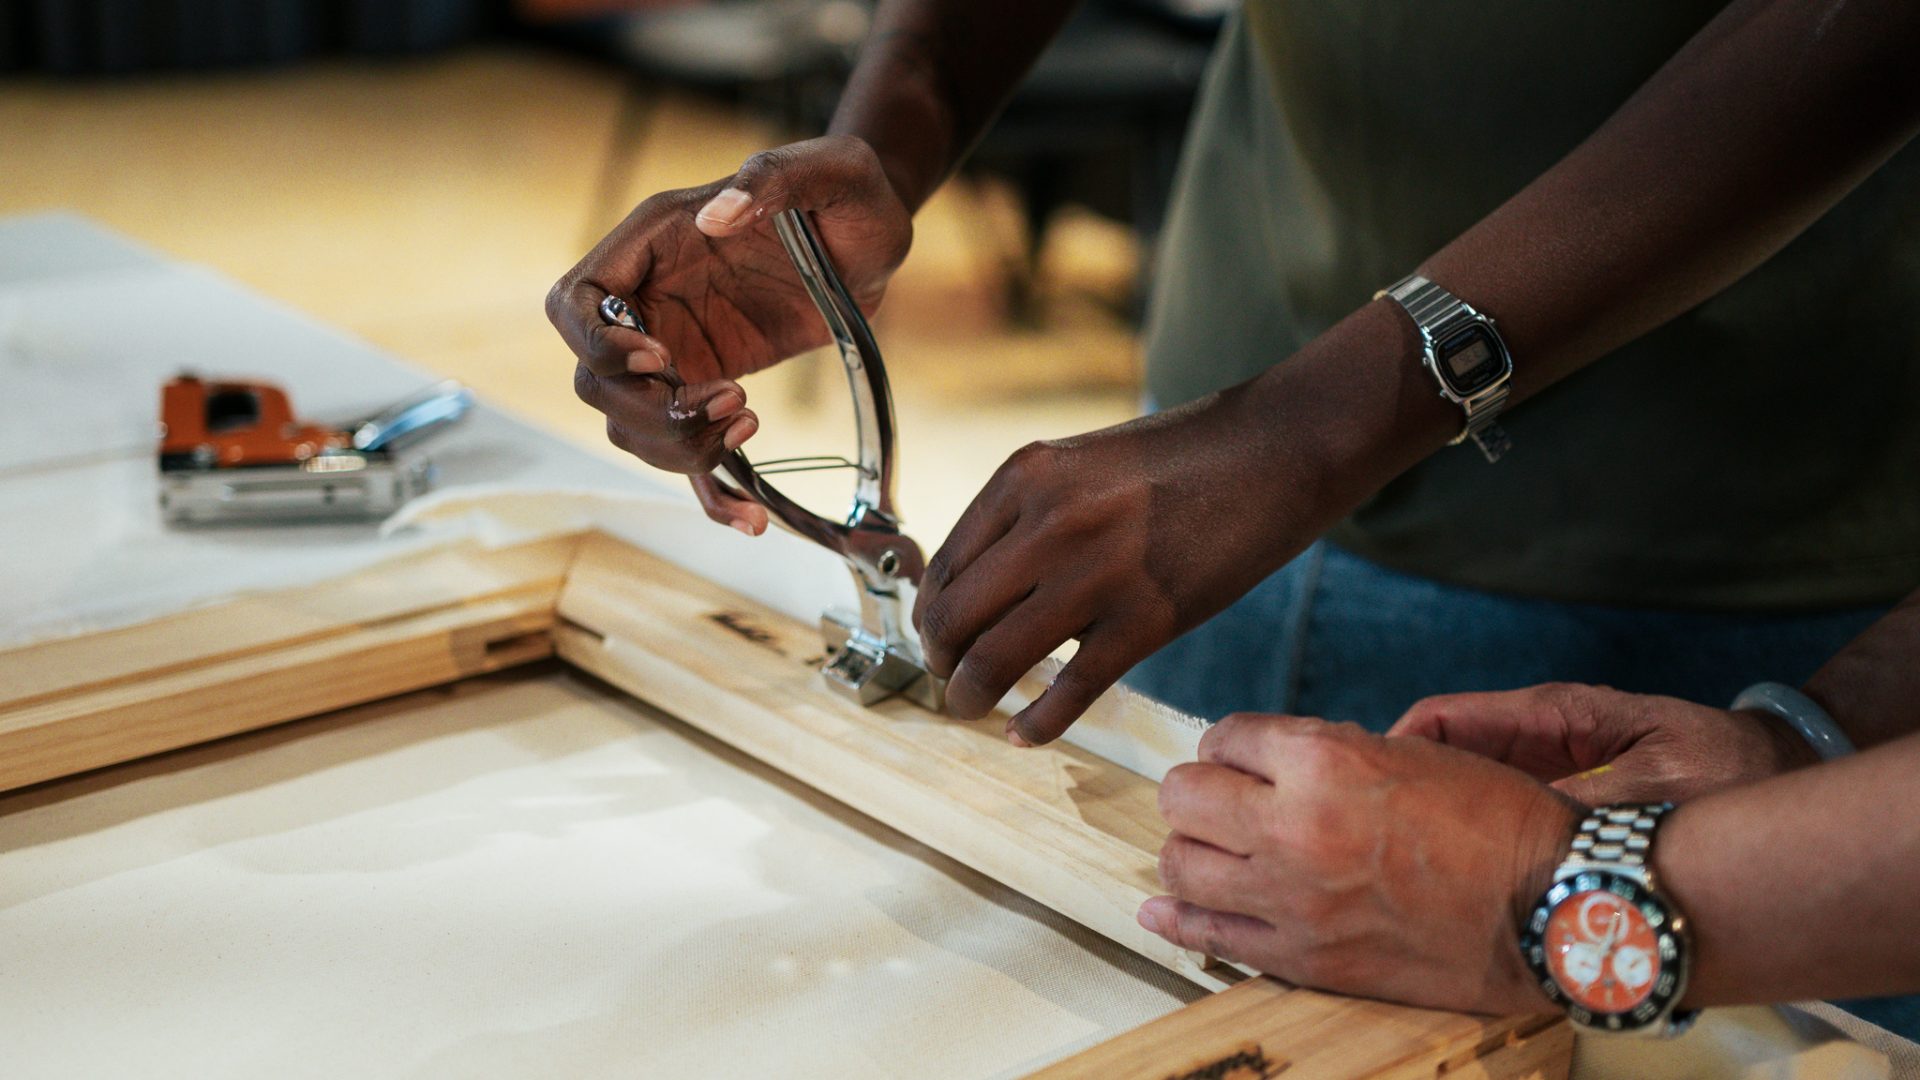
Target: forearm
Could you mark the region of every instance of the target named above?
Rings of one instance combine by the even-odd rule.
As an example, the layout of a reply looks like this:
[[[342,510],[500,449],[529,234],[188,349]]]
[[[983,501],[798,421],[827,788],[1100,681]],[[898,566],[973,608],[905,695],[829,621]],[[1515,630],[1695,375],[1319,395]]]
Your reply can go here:
[[[984,132],[1030,67],[1080,2],[1077,0],[882,0],[875,14],[873,27],[841,99],[829,132],[858,136],[873,146],[897,192],[910,210],[917,211]]]
[[[1920,990],[1920,783],[1920,735],[1911,735],[1873,751],[1700,798],[1675,810],[1662,827],[1655,860],[1660,883],[1690,920],[1696,953],[1685,1005],[1694,1006],[1879,995]]]
[[[1836,8],[1777,0],[1740,0],[1728,7],[1578,148],[1424,263],[1425,274],[1497,319],[1515,359],[1514,404],[1714,295],[1781,248],[1913,136],[1920,123],[1920,82],[1910,75],[1911,56],[1920,39],[1920,7],[1904,0],[1867,0]],[[1341,493],[1358,501],[1458,433],[1461,417],[1434,396],[1432,381],[1418,367],[1410,322],[1394,311],[1397,327],[1362,308],[1301,354],[1338,382],[1365,382],[1375,392],[1325,435],[1343,448]],[[1329,383],[1299,382],[1291,360],[1261,378],[1273,408],[1290,421],[1304,389],[1318,393]],[[1385,299],[1367,306],[1392,311]]]
[[[1802,689],[1825,708],[1859,748],[1872,747],[1920,730],[1920,592],[1916,592],[1839,652],[1808,680]]]

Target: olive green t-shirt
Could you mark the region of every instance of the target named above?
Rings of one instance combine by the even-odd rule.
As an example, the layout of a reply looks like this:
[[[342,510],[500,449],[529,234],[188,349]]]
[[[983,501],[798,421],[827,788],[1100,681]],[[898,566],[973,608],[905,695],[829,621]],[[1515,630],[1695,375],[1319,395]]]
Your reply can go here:
[[[1388,566],[1450,582],[1544,598],[1669,608],[1804,610],[1889,602],[1920,585],[1920,143],[1910,145],[1774,258],[1714,298],[1507,412],[1513,451],[1490,466],[1471,445],[1446,448],[1390,484],[1331,534],[1336,543]],[[1148,393],[1166,407],[1257,375],[1366,301],[1533,180],[1600,125],[1722,6],[1698,0],[1626,0],[1596,5],[1532,0],[1250,0],[1222,37],[1186,148],[1158,268],[1147,333]]]

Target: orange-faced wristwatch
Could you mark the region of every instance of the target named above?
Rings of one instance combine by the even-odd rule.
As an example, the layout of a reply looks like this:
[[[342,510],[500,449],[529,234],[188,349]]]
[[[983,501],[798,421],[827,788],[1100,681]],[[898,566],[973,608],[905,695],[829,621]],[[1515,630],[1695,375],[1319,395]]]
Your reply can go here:
[[[1687,1029],[1699,1013],[1676,1008],[1686,989],[1691,953],[1685,918],[1655,886],[1651,856],[1656,830],[1672,803],[1612,805],[1594,808],[1581,823],[1567,857],[1521,929],[1520,950],[1549,999],[1563,1007],[1575,1025],[1590,1031],[1671,1037]]]

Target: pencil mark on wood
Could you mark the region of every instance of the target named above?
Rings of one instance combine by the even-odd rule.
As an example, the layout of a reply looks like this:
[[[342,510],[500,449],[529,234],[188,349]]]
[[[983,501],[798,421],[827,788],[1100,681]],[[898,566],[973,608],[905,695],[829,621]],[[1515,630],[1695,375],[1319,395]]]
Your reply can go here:
[[[787,654],[779,647],[777,635],[754,623],[750,616],[741,613],[728,611],[710,613],[706,618],[752,643],[765,647],[782,656]]]
[[[1169,1075],[1168,1080],[1270,1080],[1286,1070],[1290,1063],[1284,1060],[1277,1061],[1268,1057],[1258,1043],[1245,1043],[1227,1056],[1184,1072]]]

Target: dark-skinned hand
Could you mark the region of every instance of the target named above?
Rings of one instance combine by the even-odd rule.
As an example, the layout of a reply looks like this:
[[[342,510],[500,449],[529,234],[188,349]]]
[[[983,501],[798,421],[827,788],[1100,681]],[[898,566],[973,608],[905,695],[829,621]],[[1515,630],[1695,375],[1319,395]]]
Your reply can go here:
[[[1430,697],[1415,704],[1393,727],[1389,735],[1422,737],[1508,764],[1589,805],[1623,802],[1682,801],[1720,788],[1762,779],[1817,761],[1817,755],[1799,735],[1771,715],[1751,712],[1736,713],[1663,696],[1632,694],[1601,687],[1576,684],[1549,684],[1509,692],[1465,693]]]
[[[872,314],[912,241],[911,217],[867,143],[856,138],[831,135],[755,154],[735,175],[695,188],[663,192],[642,202],[549,291],[546,313],[576,356],[575,389],[582,400],[606,415],[608,440],[657,468],[688,474],[709,517],[753,535],[765,531],[767,512],[757,503],[728,497],[708,475],[725,454],[751,438],[759,423],[736,379],[828,342],[827,332],[774,232],[773,217],[791,206],[811,211],[817,232],[850,292],[865,312]],[[647,333],[606,324],[598,305],[610,292],[634,303]],[[671,363],[687,385],[677,390],[656,375]]]
[[[1184,948],[1243,964],[1295,984],[1431,1007],[1505,1015],[1552,1010],[1526,967],[1516,941],[1521,918],[1545,889],[1573,834],[1579,813],[1572,801],[1514,769],[1426,740],[1383,738],[1350,726],[1290,716],[1237,714],[1216,724],[1201,740],[1198,761],[1171,769],[1160,786],[1160,807],[1172,832],[1160,855],[1161,878],[1170,895],[1150,898],[1139,911],[1141,925]]]
[[[1032,746],[1055,739],[1132,665],[1229,604],[1307,544],[1315,530],[1288,511],[1288,500],[1310,489],[1289,472],[1289,455],[1271,452],[1263,433],[1273,422],[1250,414],[1236,390],[1091,434],[1029,445],[1010,458],[983,488],[928,565],[913,611],[931,671],[949,679],[946,702],[953,715],[972,720],[988,713],[1015,682],[1061,643],[1077,638],[1080,648],[1045,693],[1009,721],[1008,738]]]

